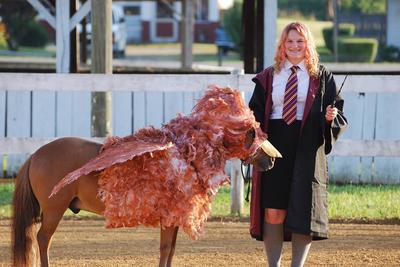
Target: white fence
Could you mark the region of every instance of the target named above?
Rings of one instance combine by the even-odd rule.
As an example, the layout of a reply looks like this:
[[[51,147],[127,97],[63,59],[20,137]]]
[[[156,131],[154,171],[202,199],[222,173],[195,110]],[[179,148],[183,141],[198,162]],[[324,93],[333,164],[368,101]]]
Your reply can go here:
[[[48,141],[61,136],[73,136],[90,137],[90,100],[92,91],[113,91],[113,134],[121,136],[127,135],[138,129],[148,125],[160,126],[174,117],[179,111],[187,115],[208,84],[216,84],[222,86],[230,86],[244,92],[247,102],[254,87],[251,81],[252,75],[153,75],[149,74],[137,75],[67,74],[48,74],[0,73],[0,160],[3,156],[3,162],[0,171],[6,167],[8,171],[15,172],[26,157],[20,154],[29,154]],[[345,113],[349,121],[349,128],[336,145],[332,154],[329,158],[331,179],[335,181],[344,182],[391,183],[400,184],[400,115],[400,76],[349,76],[343,90],[345,101]],[[335,76],[337,84],[341,84],[344,76]]]

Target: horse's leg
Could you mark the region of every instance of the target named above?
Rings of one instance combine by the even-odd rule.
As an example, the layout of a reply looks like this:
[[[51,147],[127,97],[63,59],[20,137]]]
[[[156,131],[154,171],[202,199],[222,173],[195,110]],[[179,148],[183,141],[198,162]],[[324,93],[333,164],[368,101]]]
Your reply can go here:
[[[45,267],[49,266],[49,249],[52,237],[64,213],[67,208],[55,211],[43,211],[41,225],[37,235],[37,239],[39,248],[41,267]]]
[[[161,226],[160,237],[160,256],[159,267],[162,267],[171,266],[171,263],[173,254],[174,244],[176,240],[176,236],[178,229],[178,227],[165,227],[165,229],[164,230]],[[172,254],[171,256],[171,252],[172,250]]]
[[[173,257],[174,255],[176,243],[177,236],[179,228],[180,227],[175,227],[173,236],[173,240],[172,241],[170,253],[168,257],[167,266],[171,266]]]

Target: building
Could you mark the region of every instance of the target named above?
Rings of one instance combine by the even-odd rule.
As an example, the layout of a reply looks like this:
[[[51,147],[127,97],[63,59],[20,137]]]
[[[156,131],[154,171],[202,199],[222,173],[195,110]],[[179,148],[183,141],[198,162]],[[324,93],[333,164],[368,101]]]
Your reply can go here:
[[[114,4],[123,6],[127,24],[127,35],[129,43],[148,43],[171,42],[179,42],[179,25],[181,13],[181,1],[176,1],[166,0],[164,1],[113,1]],[[194,5],[193,9],[194,15],[194,42],[200,42],[211,43],[215,41],[215,29],[218,27],[220,18],[217,0],[193,0]]]

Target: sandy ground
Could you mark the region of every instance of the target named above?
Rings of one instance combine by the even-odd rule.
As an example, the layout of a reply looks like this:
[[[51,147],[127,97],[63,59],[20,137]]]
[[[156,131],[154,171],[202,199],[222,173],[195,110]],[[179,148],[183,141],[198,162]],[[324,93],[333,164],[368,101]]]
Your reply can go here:
[[[124,229],[104,229],[102,220],[68,220],[61,223],[54,237],[50,255],[52,266],[156,266],[158,261],[158,246],[159,230],[150,228]],[[331,224],[331,236],[329,240],[314,242],[306,266],[400,266],[400,225],[352,224]],[[248,222],[218,222],[207,222],[205,235],[196,241],[189,240],[183,232],[178,234],[177,248],[174,260],[174,266],[266,266],[262,243],[251,239],[248,233]],[[10,259],[10,220],[0,220],[0,266],[11,266]],[[290,266],[290,243],[284,244],[283,266]]]

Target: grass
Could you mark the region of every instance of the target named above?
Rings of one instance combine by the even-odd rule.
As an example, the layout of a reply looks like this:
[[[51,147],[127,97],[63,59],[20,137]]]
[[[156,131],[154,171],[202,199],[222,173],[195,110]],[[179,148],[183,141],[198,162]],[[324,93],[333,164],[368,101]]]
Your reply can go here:
[[[12,196],[14,188],[14,185],[12,184],[0,184],[0,217],[10,217],[11,215],[11,210]]]
[[[328,189],[329,196],[328,199],[328,211],[330,219],[336,220],[365,221],[385,221],[389,220],[400,221],[400,185],[330,185]],[[212,216],[228,216],[230,209],[230,192],[228,187],[223,187],[213,202],[213,207]],[[249,216],[249,203],[245,203],[244,210],[242,216]],[[247,185],[244,192],[247,193]]]
[[[56,53],[55,48],[54,46],[49,46],[42,48],[32,47],[20,46],[17,51],[12,51],[16,53],[15,56],[32,56],[37,57],[52,58],[56,57]],[[7,46],[0,44],[0,53],[2,50],[6,52],[9,51]],[[7,56],[14,56],[11,54]]]
[[[358,221],[388,221],[388,220],[400,222],[400,185],[330,185],[329,190],[329,216],[331,220]],[[230,213],[230,192],[229,185],[220,189],[212,204],[212,217],[224,217],[233,216]],[[7,218],[11,217],[11,207],[12,195],[14,188],[13,184],[0,184],[0,217]],[[68,218],[73,216],[78,218],[93,217],[99,217],[89,212],[81,212],[77,216],[68,210],[64,216]],[[244,210],[241,217],[249,217],[249,203],[245,202]],[[247,186],[244,191],[247,192]]]
[[[229,186],[226,186],[221,188],[217,195],[212,203],[212,216],[218,217],[231,216],[230,211],[230,190]],[[244,202],[244,206],[243,213],[241,216],[248,216],[249,214],[249,208],[250,204],[248,202]],[[247,187],[246,185],[245,193],[247,193]]]
[[[346,186],[330,186],[329,191],[329,214],[331,218],[340,219],[355,219],[362,220],[377,219],[381,220],[400,219],[400,185],[377,185],[379,186],[371,185],[365,185],[361,186],[353,185],[348,185]]]

